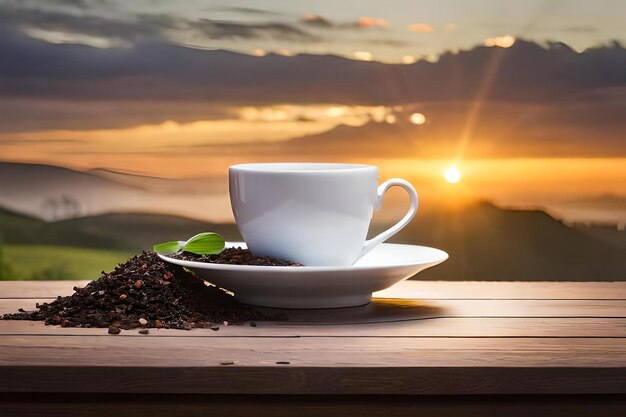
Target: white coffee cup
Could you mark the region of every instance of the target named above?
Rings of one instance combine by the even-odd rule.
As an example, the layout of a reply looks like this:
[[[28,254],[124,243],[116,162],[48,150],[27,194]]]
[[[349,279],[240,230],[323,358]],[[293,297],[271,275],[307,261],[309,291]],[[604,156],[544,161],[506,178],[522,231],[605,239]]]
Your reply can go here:
[[[252,254],[259,256],[269,256],[298,262],[308,266],[346,266],[351,265],[375,247],[395,234],[408,224],[415,215],[418,205],[418,197],[413,185],[402,179],[391,179],[378,186],[378,168],[371,165],[315,163],[258,163],[234,165],[229,168],[230,199],[237,225]],[[380,208],[386,191],[393,186],[399,186],[405,189],[411,198],[408,212],[397,224],[370,240],[366,239],[373,213]]]

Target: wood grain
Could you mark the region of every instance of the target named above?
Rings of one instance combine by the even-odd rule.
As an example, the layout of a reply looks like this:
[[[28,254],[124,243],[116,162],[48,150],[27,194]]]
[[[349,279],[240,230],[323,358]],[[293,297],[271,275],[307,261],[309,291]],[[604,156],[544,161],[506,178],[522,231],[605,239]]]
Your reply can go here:
[[[478,337],[525,337],[548,338],[626,338],[626,318],[514,318],[502,317],[476,318],[440,318],[377,323],[323,325],[282,322],[260,322],[257,327],[243,326],[222,326],[218,332],[207,329],[195,329],[191,331],[164,329],[151,330],[152,336],[187,338],[192,337],[214,338],[231,337],[265,337],[278,338],[301,337]],[[70,336],[93,335],[106,335],[106,329],[61,328],[56,326],[45,326],[42,322],[4,321],[0,322],[0,335],[65,335]],[[123,335],[130,337],[141,337],[134,331],[122,331]]]
[[[626,318],[626,301],[618,300],[431,300],[385,299],[379,298],[364,306],[331,310],[281,310],[290,323],[315,324],[332,324],[369,323],[432,318],[477,317],[543,317],[547,318],[570,317],[609,318]],[[36,303],[50,302],[50,299],[2,299],[0,303],[0,314],[17,312],[18,308],[29,310],[35,310]],[[272,316],[280,310],[259,308]]]
[[[386,290],[376,293],[375,296],[385,298],[438,299],[442,298],[447,299],[619,299],[626,300],[626,282],[531,282],[443,281],[428,281],[410,280],[398,284]],[[1,281],[0,286],[0,298],[53,298],[59,295],[70,295],[74,286],[85,286],[90,281]]]
[[[201,338],[155,337],[151,335],[138,337],[102,336],[80,336],[76,337],[58,336],[5,336],[0,339],[0,366],[59,366],[129,367],[136,366],[171,367],[185,366],[189,367],[218,366],[224,361],[234,362],[234,366],[307,367],[471,367],[541,367],[622,367],[626,361],[626,341],[622,339],[607,339],[463,338],[390,338],[380,337],[358,338],[331,338],[323,337],[293,338]],[[277,366],[278,361],[287,361],[290,365]]]
[[[188,367],[160,368],[140,366],[132,367],[110,367],[76,366],[66,367],[1,367],[0,392],[68,392],[93,393],[248,394],[264,395],[281,394],[318,395],[431,395],[444,394],[448,395],[539,394],[545,395],[566,394],[626,394],[626,368],[582,368],[578,367],[532,368],[470,367],[466,368],[444,367],[295,367]]]
[[[73,294],[73,286],[82,287],[86,285],[91,281],[84,280],[82,281],[0,281],[0,298],[55,298],[60,295],[63,296]]]
[[[152,329],[146,336],[128,330],[117,336],[108,335],[105,329],[82,329],[45,326],[40,322],[0,321],[0,393],[52,393],[97,396],[105,393],[119,395],[150,395],[167,393],[173,395],[324,395],[417,396],[554,395],[626,395],[626,283],[559,283],[429,282],[411,281],[399,285],[377,295],[389,297],[360,308],[319,311],[290,311],[288,322],[259,322],[257,326],[222,326],[219,331],[203,330],[184,331]],[[70,293],[77,282],[1,282],[0,313],[32,304],[37,300]],[[234,405],[226,401],[218,404],[225,410]],[[12,411],[18,412],[24,404],[17,401]],[[605,408],[607,416],[618,408]],[[512,402],[524,403],[518,396]],[[76,410],[68,407],[68,416]]]
[[[73,394],[69,395],[51,394],[38,394],[34,405],[32,394],[12,394],[0,399],[0,415],[10,417],[54,416],[75,417],[109,417],[113,415],[131,415],[135,417],[196,416],[236,416],[307,417],[384,416],[388,417],[414,415],[445,417],[490,417],[497,416],[518,417],[525,416],[610,417],[614,416],[623,417],[626,406],[626,399],[617,395],[517,395],[446,396],[374,395],[336,395],[330,396],[308,395],[206,395],[116,394],[114,398],[107,394]]]
[[[538,282],[502,281],[498,282],[480,281],[415,281],[407,281],[375,294],[380,297],[401,298],[436,299],[442,298],[447,299],[580,299],[613,299],[626,300],[626,282]]]

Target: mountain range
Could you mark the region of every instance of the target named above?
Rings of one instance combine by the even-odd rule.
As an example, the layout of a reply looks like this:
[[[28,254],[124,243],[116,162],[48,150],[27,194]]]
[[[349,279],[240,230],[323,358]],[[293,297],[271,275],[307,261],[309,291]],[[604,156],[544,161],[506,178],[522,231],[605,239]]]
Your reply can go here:
[[[626,233],[614,231],[609,240],[584,231],[567,227],[541,211],[526,211],[504,210],[487,203],[478,203],[453,211],[430,211],[419,215],[410,225],[391,240],[395,242],[433,246],[446,250],[451,258],[443,264],[419,274],[420,279],[453,280],[591,281],[626,280],[626,270],[623,266],[626,249]],[[215,224],[173,216],[142,213],[113,213],[52,222],[46,222],[2,209],[0,213],[0,232],[6,244],[37,244],[133,251],[150,249],[154,243],[172,240],[182,240],[202,231],[216,231],[229,240],[241,240],[235,224]],[[371,234],[377,233],[385,224],[372,227]]]

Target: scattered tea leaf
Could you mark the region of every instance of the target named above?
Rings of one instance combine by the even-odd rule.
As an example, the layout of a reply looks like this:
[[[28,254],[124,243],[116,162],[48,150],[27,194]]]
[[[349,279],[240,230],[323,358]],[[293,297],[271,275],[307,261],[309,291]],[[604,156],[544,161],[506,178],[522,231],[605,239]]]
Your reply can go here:
[[[194,236],[187,241],[183,248],[183,251],[202,255],[207,254],[219,254],[225,248],[225,239],[220,235],[213,232],[205,232]]]
[[[158,244],[153,245],[153,247],[154,251],[160,254],[167,254],[174,253],[180,250],[180,245],[178,241],[169,241],[171,242],[166,242]]]

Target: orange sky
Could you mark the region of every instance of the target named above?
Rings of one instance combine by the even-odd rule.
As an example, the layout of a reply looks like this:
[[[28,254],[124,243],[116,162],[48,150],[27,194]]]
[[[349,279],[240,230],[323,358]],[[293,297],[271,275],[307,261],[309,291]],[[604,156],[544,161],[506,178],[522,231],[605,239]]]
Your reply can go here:
[[[365,156],[343,151],[339,154],[319,153],[315,150],[302,151],[297,147],[285,151],[264,154],[244,146],[248,143],[280,143],[298,135],[321,133],[342,124],[360,126],[373,118],[386,123],[399,122],[385,106],[313,106],[271,106],[264,108],[239,108],[239,119],[203,121],[190,123],[169,122],[126,128],[94,130],[65,130],[0,134],[0,159],[8,161],[36,162],[82,169],[103,168],[144,175],[173,178],[216,177],[226,181],[227,166],[237,163],[259,161],[324,161],[369,163],[380,166],[382,179],[397,176],[409,178],[421,187],[435,193],[456,193],[457,198],[485,198],[499,203],[525,206],[592,197],[606,193],[626,194],[626,158],[563,158],[503,157],[456,159],[458,140],[443,146],[442,152],[450,157],[425,158],[405,156],[387,157],[373,153]],[[462,181],[456,185],[447,184],[441,174],[451,165],[456,165],[462,174]],[[418,113],[419,117],[408,117],[415,124],[430,123],[429,116]],[[466,147],[483,146],[470,141]],[[240,151],[231,145],[244,144]]]

